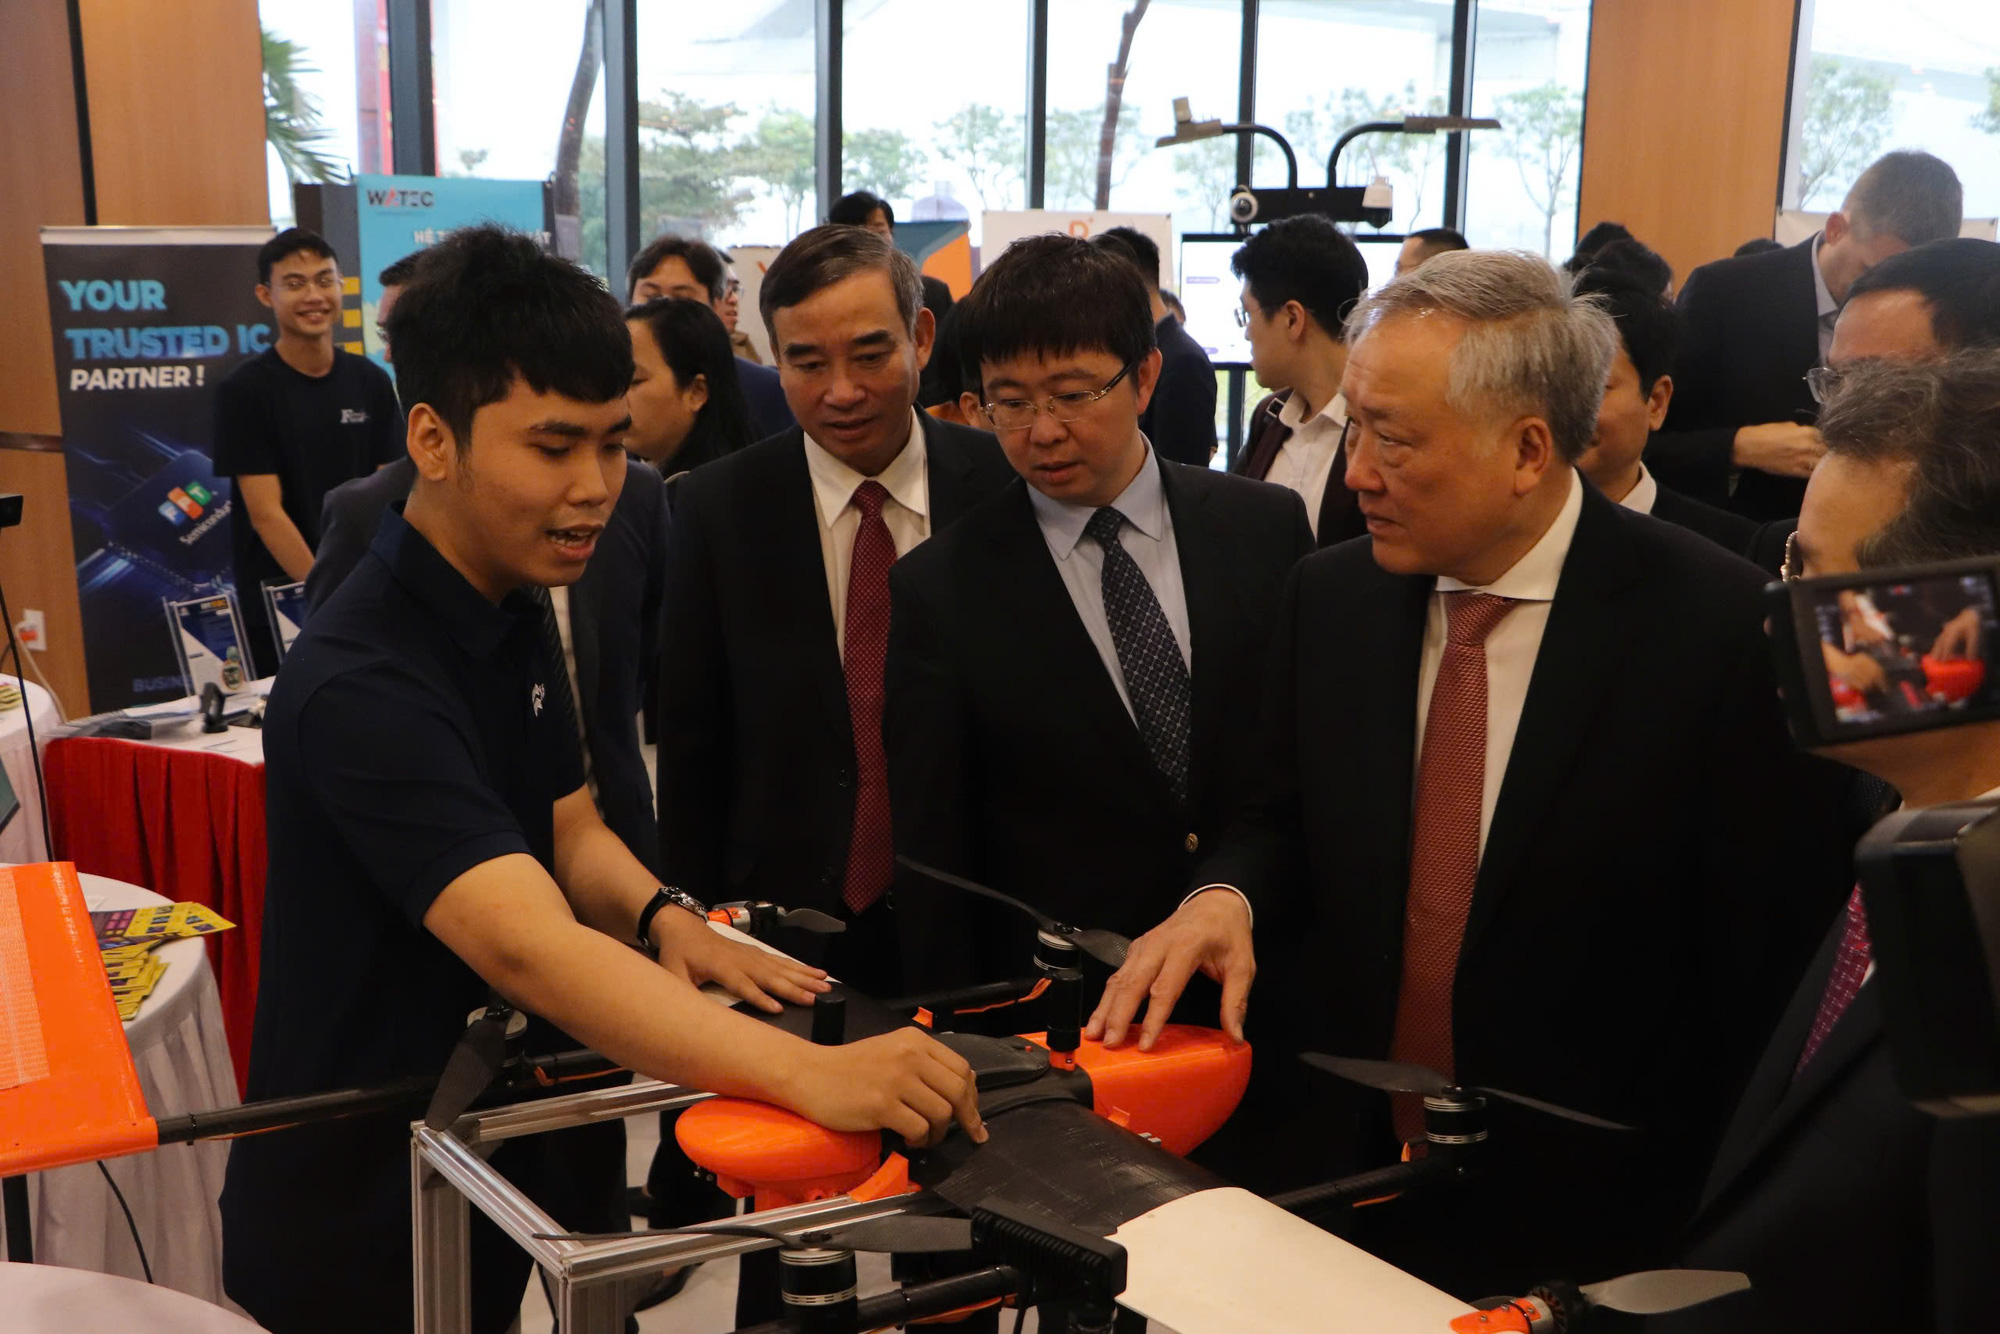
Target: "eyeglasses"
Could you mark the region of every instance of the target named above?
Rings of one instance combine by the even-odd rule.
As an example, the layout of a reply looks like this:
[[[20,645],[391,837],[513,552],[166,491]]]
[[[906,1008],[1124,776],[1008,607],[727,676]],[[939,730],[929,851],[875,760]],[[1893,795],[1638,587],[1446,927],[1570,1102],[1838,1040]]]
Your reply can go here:
[[[1030,399],[1005,399],[981,404],[982,409],[996,430],[1014,431],[1032,429],[1039,414],[1045,411],[1054,421],[1066,423],[1081,419],[1094,404],[1106,397],[1132,370],[1137,363],[1129,362],[1100,389],[1093,391],[1073,391],[1055,394],[1040,402]]]
[[[1784,556],[1780,571],[1781,581],[1789,582],[1803,577],[1803,561],[1798,551],[1798,532],[1794,528],[1787,536],[1784,549]]]
[[[1823,405],[1840,384],[1842,372],[1835,368],[1821,365],[1806,372],[1803,378],[1815,403]]]
[[[1239,305],[1234,312],[1235,321],[1240,329],[1247,329],[1250,321],[1250,316],[1247,308]]]

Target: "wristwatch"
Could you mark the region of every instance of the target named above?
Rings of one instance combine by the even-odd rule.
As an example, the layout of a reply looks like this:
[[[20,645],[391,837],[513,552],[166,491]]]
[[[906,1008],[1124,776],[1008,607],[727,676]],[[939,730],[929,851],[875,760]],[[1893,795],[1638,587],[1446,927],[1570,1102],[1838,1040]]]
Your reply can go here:
[[[691,895],[676,887],[660,886],[638,916],[636,934],[638,946],[644,952],[657,958],[658,946],[650,937],[650,929],[657,914],[663,907],[670,905],[684,909],[700,919],[706,919],[708,908]]]

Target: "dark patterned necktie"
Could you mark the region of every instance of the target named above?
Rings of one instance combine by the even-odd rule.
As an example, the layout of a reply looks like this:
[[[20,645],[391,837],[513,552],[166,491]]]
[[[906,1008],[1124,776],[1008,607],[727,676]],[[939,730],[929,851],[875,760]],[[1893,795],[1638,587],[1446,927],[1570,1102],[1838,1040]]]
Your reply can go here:
[[[1795,1066],[1794,1077],[1807,1067],[1858,994],[1872,962],[1872,950],[1861,892],[1857,885],[1847,904],[1842,936],[1837,948],[1835,963],[1814,1018],[1808,1037]]]
[[[1187,801],[1191,729],[1191,690],[1188,669],[1162,607],[1138,565],[1118,539],[1126,518],[1113,507],[1096,509],[1084,531],[1102,549],[1102,595],[1120,669],[1139,730],[1153,760],[1182,804]]]
[[[851,912],[859,914],[872,905],[887,888],[893,872],[893,850],[882,726],[885,663],[890,619],[889,570],[898,555],[881,511],[890,494],[880,482],[869,480],[858,485],[851,500],[862,515],[854,539],[845,603],[843,664],[856,762],[855,812],[841,897]]]

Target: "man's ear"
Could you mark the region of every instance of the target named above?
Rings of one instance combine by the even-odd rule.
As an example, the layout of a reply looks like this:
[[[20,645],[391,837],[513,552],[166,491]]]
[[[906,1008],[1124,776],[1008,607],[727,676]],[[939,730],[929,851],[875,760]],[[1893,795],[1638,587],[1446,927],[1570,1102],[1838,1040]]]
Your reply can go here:
[[[1282,309],[1285,319],[1284,333],[1288,341],[1295,344],[1303,343],[1312,324],[1312,317],[1302,304],[1294,299],[1286,302]]]
[[[1649,431],[1658,431],[1662,425],[1669,409],[1674,387],[1670,376],[1662,374],[1655,383],[1647,398]]]
[[[1828,215],[1824,227],[1825,246],[1837,245],[1852,232],[1852,224],[1841,211],[1834,211]]]
[[[406,448],[421,477],[432,482],[442,481],[452,473],[458,447],[455,434],[429,403],[419,403],[409,411],[406,428]]]
[[[254,293],[259,302],[267,308],[274,308],[271,290],[267,284],[260,283],[254,288]]]
[[[1548,423],[1540,417],[1530,416],[1515,420],[1509,429],[1516,455],[1515,476],[1515,494],[1523,497],[1533,491],[1552,468],[1567,466],[1554,442]]]
[[[927,366],[933,351],[936,333],[936,317],[928,307],[919,308],[912,334],[917,357],[919,371]]]
[[[710,398],[710,392],[706,374],[698,371],[687,391],[693,401],[694,411],[699,412],[706,406]]]
[[[1145,412],[1157,387],[1163,359],[1160,351],[1156,346],[1147,356],[1135,365],[1131,377],[1136,396],[1137,410],[1141,415]]]

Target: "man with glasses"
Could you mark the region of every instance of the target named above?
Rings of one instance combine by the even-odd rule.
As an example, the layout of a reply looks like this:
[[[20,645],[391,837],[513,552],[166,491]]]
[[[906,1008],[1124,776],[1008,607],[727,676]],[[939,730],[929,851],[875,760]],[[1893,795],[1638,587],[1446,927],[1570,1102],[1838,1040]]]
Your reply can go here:
[[[322,501],[330,490],[404,455],[403,418],[390,377],[370,360],[335,346],[342,317],[342,286],[338,260],[329,242],[312,231],[291,227],[259,248],[257,298],[271,310],[278,334],[268,349],[238,366],[217,387],[213,461],[217,475],[234,478],[241,509],[233,526],[235,584],[251,661],[260,677],[276,670],[277,650],[261,590],[263,583],[302,581],[311,569],[320,535]]]
[[[1265,650],[1286,571],[1312,546],[1303,506],[1293,492],[1160,459],[1138,424],[1160,375],[1148,289],[1128,260],[1077,238],[1049,234],[1016,242],[987,270],[959,308],[967,367],[978,372],[968,406],[993,428],[1019,479],[894,568],[885,729],[898,852],[1019,896],[1060,921],[1134,935],[1132,962],[1154,985],[1138,1041],[1149,1048],[1197,969],[1221,984],[1220,1024],[1240,1039],[1253,966],[1248,904],[1230,891],[1185,896],[1189,873],[1244,781]],[[919,988],[1016,976],[1029,958],[1035,930],[1018,916],[901,870],[896,887],[906,972]],[[1121,1043],[1145,992],[1114,981],[1092,1032]],[[1203,1022],[1216,1022],[1218,998],[1211,987],[1196,1007]]]

